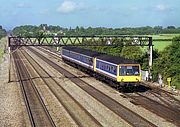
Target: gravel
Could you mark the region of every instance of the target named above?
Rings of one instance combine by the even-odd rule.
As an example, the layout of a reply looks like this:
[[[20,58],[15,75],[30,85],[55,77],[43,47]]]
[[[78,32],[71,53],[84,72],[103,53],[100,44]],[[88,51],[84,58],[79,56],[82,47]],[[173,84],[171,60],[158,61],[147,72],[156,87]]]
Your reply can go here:
[[[2,63],[0,65],[0,125],[1,127],[8,126],[12,127],[25,126],[29,126],[29,121],[26,120],[28,119],[27,117],[25,107],[23,106],[24,104],[20,90],[19,84],[15,81],[15,77],[13,63],[11,62],[12,67],[11,68],[11,80],[14,82],[8,83],[8,69],[9,67],[8,54],[4,55],[4,59]]]

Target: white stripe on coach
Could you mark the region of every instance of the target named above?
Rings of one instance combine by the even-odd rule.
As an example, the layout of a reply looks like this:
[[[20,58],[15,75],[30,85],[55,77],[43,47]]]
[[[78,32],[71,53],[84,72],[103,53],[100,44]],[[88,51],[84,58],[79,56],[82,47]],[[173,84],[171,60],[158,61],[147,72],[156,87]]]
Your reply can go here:
[[[115,78],[116,78],[118,77],[112,74],[102,70],[98,68],[95,69],[106,74]]]
[[[62,56],[75,61],[86,66],[91,68],[92,70],[93,68],[93,66],[87,64],[79,61],[70,57],[63,55]]]

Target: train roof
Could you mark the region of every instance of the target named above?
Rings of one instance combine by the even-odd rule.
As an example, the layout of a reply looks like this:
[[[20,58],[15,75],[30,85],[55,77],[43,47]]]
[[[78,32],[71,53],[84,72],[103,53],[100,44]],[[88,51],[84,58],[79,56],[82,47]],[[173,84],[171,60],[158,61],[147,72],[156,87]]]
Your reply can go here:
[[[87,49],[80,48],[80,47],[67,46],[62,48],[65,49],[73,51],[79,53],[81,53],[88,56],[95,57],[98,59],[106,61],[111,63],[118,64],[137,64],[139,63],[134,60],[128,59],[121,57],[109,55],[102,53],[101,53]]]
[[[100,55],[101,53],[95,51],[91,51],[91,50],[77,47],[69,46],[64,47],[62,48],[68,50],[73,51],[79,53],[81,53],[88,56],[94,57]]]
[[[102,61],[107,61],[111,63],[118,64],[137,64],[139,63],[134,60],[128,59],[122,57],[107,55],[101,55],[96,57],[98,58],[96,59],[104,60]]]

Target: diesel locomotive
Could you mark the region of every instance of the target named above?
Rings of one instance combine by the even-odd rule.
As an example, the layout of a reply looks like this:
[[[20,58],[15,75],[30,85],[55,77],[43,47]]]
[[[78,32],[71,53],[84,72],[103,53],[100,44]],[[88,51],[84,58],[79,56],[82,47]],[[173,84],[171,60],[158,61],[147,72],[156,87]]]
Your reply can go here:
[[[128,59],[120,57],[108,55],[82,48],[69,46],[67,46],[62,48],[61,53],[62,59],[67,62],[82,68],[97,77],[103,77],[106,81],[106,79],[109,80],[115,84],[122,85],[126,85],[131,84],[135,85],[139,83],[141,80],[141,68],[140,64],[133,60]]]

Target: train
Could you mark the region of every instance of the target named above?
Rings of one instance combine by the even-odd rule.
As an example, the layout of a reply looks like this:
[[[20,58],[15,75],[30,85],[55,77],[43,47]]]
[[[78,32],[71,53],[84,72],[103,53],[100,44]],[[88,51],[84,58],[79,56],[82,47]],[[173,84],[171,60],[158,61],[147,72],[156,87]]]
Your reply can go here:
[[[139,63],[133,60],[115,56],[109,55],[102,53],[83,48],[71,46],[63,46],[61,52],[61,56],[63,60],[63,61],[81,69],[98,78],[100,78],[106,81],[110,82],[117,87],[120,86],[127,86],[131,85],[136,86],[141,80],[141,67]]]

